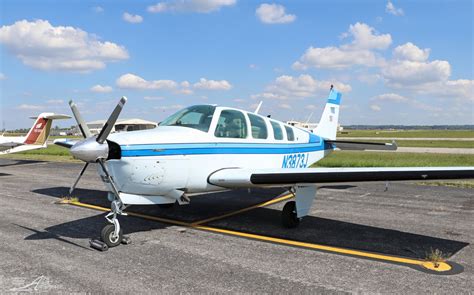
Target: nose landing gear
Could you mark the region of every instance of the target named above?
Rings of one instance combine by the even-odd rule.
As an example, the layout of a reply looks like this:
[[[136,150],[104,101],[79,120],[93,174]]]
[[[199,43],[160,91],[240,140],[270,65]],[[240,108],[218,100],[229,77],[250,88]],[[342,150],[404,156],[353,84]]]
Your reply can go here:
[[[113,200],[111,204],[111,212],[107,214],[105,218],[109,223],[104,226],[101,232],[100,240],[90,240],[90,246],[101,251],[105,251],[112,247],[115,247],[121,244],[130,244],[131,240],[129,236],[124,236],[118,220],[117,215],[128,215],[122,211],[127,207],[119,200]]]

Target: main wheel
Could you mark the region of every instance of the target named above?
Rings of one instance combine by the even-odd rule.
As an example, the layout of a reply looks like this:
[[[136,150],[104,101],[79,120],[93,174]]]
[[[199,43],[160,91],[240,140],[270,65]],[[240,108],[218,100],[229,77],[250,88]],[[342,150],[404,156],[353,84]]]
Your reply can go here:
[[[294,228],[298,226],[300,221],[300,220],[297,216],[296,209],[296,205],[295,201],[290,201],[285,204],[281,215],[282,221],[282,225],[287,228]]]
[[[101,238],[103,242],[107,244],[108,247],[113,247],[117,246],[121,243],[123,236],[122,230],[119,231],[118,236],[115,236],[114,233],[115,229],[115,225],[111,224],[108,224],[102,229],[101,234]]]
[[[175,203],[166,203],[164,204],[158,204],[158,207],[161,209],[168,209],[174,207]]]

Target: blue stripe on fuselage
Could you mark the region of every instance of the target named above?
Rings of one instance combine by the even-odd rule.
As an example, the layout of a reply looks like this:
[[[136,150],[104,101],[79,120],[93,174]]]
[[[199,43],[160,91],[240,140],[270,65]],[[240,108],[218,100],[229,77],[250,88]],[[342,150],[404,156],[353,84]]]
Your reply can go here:
[[[301,144],[295,143],[283,144],[267,143],[269,144],[251,143],[204,143],[159,144],[121,145],[122,153],[122,157],[156,156],[179,155],[192,155],[215,154],[282,154],[297,153],[319,151],[324,149],[324,144],[322,140],[317,141],[319,142]]]

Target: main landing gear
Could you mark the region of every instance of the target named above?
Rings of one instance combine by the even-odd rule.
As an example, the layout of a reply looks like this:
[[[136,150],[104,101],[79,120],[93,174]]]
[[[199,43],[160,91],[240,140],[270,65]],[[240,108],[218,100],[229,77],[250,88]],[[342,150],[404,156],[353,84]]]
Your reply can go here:
[[[294,201],[290,201],[285,204],[281,214],[281,218],[282,224],[285,228],[293,228],[298,227],[298,226],[300,222],[300,218],[297,217],[296,206],[296,202]]]
[[[299,226],[300,222],[304,216],[308,215],[311,208],[311,206],[316,194],[316,186],[295,186],[290,189],[290,191],[295,197],[297,201],[290,201],[285,204],[282,211],[281,216],[281,220],[283,227],[288,228],[295,228]]]

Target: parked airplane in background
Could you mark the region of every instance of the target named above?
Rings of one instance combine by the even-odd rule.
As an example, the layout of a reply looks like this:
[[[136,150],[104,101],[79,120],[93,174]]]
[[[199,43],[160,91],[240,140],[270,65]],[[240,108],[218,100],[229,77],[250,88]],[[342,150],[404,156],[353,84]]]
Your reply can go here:
[[[296,200],[286,203],[282,212],[282,224],[287,227],[296,227],[302,217],[308,214],[316,193],[316,183],[435,179],[474,178],[474,167],[415,167],[393,168],[308,168],[337,147],[341,149],[396,149],[395,143],[365,143],[336,140],[341,94],[331,88],[328,100],[317,128],[312,133],[254,113],[227,107],[211,105],[195,105],[177,112],[166,119],[155,129],[125,133],[109,134],[127,99],[121,99],[98,136],[92,136],[74,103],[70,101],[70,106],[85,139],[80,141],[56,140],[56,144],[69,148],[72,155],[86,163],[70,190],[71,193],[89,164],[98,163],[98,172],[109,192],[111,211],[105,218],[110,222],[102,229],[101,238],[110,248],[122,242],[122,231],[117,217],[128,205],[187,204],[195,195],[237,188],[266,187],[285,187],[295,194]]]
[[[44,148],[48,147],[46,142],[49,136],[53,120],[58,119],[67,119],[71,118],[70,116],[58,114],[50,113],[42,113],[37,117],[31,117],[36,120],[26,136],[0,136],[0,155],[26,151],[31,150]]]

